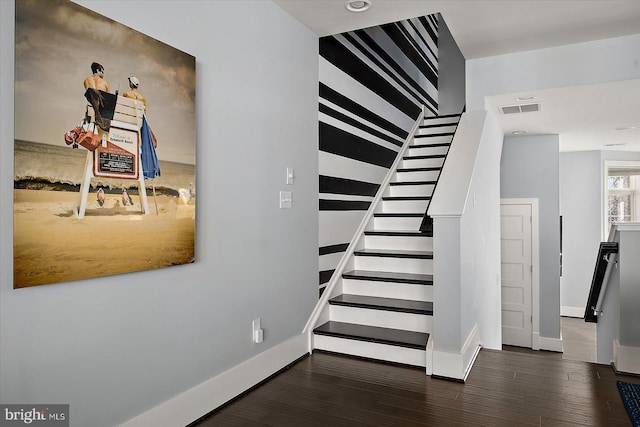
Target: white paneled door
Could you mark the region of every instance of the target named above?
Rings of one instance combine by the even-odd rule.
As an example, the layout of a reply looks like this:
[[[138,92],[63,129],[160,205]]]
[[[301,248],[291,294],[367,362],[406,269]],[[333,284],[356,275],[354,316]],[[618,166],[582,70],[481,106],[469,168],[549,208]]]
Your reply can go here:
[[[502,338],[504,344],[532,348],[532,342],[532,241],[532,206],[528,204],[502,204],[501,209],[501,265],[502,323]]]

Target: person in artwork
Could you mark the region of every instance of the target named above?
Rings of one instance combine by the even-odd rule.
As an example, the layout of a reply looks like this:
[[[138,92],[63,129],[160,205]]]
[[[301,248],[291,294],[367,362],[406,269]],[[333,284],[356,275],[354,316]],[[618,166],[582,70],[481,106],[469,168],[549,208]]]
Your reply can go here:
[[[97,201],[100,207],[102,207],[104,206],[105,198],[104,190],[101,188],[100,187],[97,193]]]
[[[105,92],[110,92],[110,88],[108,82],[104,78],[104,67],[100,64],[94,61],[91,65],[92,75],[85,78],[84,83],[84,89],[92,88],[97,90],[101,90]]]
[[[95,122],[103,131],[107,132],[110,128],[110,124],[115,108],[115,103],[117,95],[110,94],[110,87],[108,83],[104,78],[104,66],[94,61],[91,65],[92,75],[85,78],[84,83],[85,92],[84,96],[92,107],[94,111],[94,118]]]
[[[137,77],[131,76],[133,77],[128,77],[129,86],[131,90],[123,94],[124,97],[136,100],[142,102],[146,111],[147,102],[145,97],[141,95],[138,89],[140,83]]]
[[[127,192],[126,188],[123,188],[122,195],[122,202],[124,206],[130,205],[133,206],[134,204],[133,200],[129,194]]]

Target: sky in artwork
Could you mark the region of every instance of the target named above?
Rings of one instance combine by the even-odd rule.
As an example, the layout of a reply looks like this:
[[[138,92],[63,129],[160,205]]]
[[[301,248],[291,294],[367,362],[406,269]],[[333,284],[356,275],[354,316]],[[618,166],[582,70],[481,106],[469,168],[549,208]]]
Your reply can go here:
[[[127,76],[137,76],[140,82],[139,92],[147,99],[147,119],[158,140],[157,155],[162,160],[195,165],[196,136],[195,125],[195,58],[190,55],[76,4],[61,0],[21,0],[16,3],[15,76],[15,139],[64,146],[63,134],[79,123],[85,112],[84,79],[91,74],[91,62],[98,62],[105,67],[105,77],[113,93],[117,88],[121,94],[129,90]]]

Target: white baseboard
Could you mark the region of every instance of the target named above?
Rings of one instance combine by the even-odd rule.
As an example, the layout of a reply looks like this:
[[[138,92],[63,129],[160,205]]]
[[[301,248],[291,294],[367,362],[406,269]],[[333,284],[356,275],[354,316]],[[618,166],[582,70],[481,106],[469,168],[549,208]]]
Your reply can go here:
[[[614,362],[616,371],[621,373],[640,374],[640,347],[621,346],[618,340],[614,340],[613,345],[613,362]]]
[[[440,351],[434,349],[432,353],[433,375],[443,377],[465,381],[480,350],[481,344],[478,325],[476,324],[465,341],[460,353]]]
[[[533,344],[532,348],[538,350],[542,350],[558,352],[563,352],[562,335],[560,339],[555,338],[543,337],[537,333],[533,333]]]
[[[308,342],[306,334],[301,334],[263,352],[225,372],[200,384],[122,424],[123,427],[173,427],[179,425],[187,425],[234,398],[288,365],[308,352]]]
[[[585,307],[579,307],[561,306],[561,316],[570,317],[583,318],[585,313]]]

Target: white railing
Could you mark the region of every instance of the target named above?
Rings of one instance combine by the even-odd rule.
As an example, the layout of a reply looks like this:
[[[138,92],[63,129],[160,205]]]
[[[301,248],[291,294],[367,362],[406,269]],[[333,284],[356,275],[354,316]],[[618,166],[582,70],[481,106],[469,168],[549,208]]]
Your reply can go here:
[[[381,183],[377,192],[359,226],[336,268],[324,292],[318,301],[308,321],[302,332],[308,334],[309,344],[309,351],[312,351],[312,337],[313,331],[335,288],[340,281],[345,268],[352,256],[367,226],[374,214],[379,203],[382,199],[383,194],[386,190],[410,144],[425,116],[426,112],[424,105],[421,108],[420,116],[416,120],[407,137],[403,145],[399,151],[394,162],[389,169],[385,178]]]

